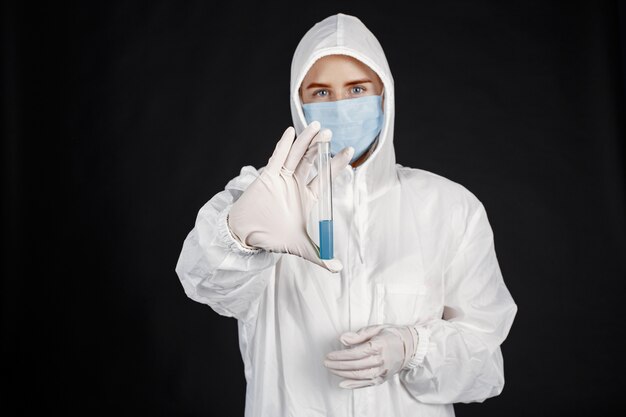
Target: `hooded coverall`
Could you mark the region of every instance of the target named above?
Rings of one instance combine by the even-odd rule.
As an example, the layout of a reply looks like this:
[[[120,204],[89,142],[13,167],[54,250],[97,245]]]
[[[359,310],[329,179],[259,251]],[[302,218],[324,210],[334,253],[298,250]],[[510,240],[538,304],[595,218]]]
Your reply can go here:
[[[230,207],[262,170],[247,166],[200,209],[194,226],[184,242],[176,270],[187,297],[211,307],[219,315],[237,318],[240,350],[247,380],[245,414],[249,417],[307,416],[346,417],[454,416],[454,402],[479,402],[500,394],[505,383],[501,348],[518,310],[504,282],[495,253],[493,234],[485,209],[477,197],[460,184],[430,172],[396,164],[394,148],[394,83],[384,52],[377,39],[358,18],[340,13],[320,21],[304,35],[294,54],[291,71],[291,108],[294,126],[298,135],[306,126],[298,89],[307,71],[318,58],[332,54],[346,54],[363,62],[379,75],[385,87],[384,122],[374,152],[356,169],[348,165],[333,181],[335,256],[343,262],[343,269],[335,274],[297,256],[245,248],[232,236],[225,220]],[[339,388],[340,379],[322,365],[326,353],[343,348],[338,338],[342,333],[381,323],[415,326],[419,336],[415,368],[402,370],[383,384],[357,389]],[[317,239],[317,220],[313,214],[307,227],[312,238]]]

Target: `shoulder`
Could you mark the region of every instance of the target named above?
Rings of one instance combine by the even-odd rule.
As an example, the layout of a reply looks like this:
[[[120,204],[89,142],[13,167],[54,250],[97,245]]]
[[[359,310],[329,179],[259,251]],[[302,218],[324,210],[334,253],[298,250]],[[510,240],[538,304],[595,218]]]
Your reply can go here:
[[[466,187],[459,183],[443,176],[432,172],[421,169],[408,167],[396,164],[399,180],[406,187],[408,191],[421,194],[425,198],[431,198],[436,199],[447,205],[455,205],[459,204],[464,205],[471,209],[477,208],[481,203],[477,196]]]
[[[451,233],[459,239],[464,235],[468,227],[478,224],[486,226],[487,213],[482,203],[476,195],[463,185],[438,174],[421,169],[404,167],[397,164],[398,176],[403,188],[404,195],[410,196],[411,202],[423,208],[437,217],[443,217],[447,219],[445,223]]]

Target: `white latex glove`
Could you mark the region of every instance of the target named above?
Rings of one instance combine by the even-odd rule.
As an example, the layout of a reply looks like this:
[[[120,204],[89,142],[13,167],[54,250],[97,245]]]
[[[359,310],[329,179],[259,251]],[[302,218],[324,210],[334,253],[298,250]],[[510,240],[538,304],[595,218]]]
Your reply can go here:
[[[333,373],[344,378],[340,383],[339,387],[352,389],[381,384],[406,367],[415,354],[417,346],[418,336],[416,330],[408,326],[398,326],[386,324],[364,327],[356,333],[350,332],[344,333],[340,338],[341,342],[349,348],[328,353],[324,365]]]
[[[323,260],[319,258],[319,247],[308,235],[306,225],[309,214],[318,197],[319,184],[318,175],[307,184],[306,180],[317,154],[317,141],[329,141],[332,134],[327,128],[321,131],[319,122],[313,120],[294,141],[295,131],[293,127],[289,127],[278,142],[265,168],[236,201],[230,209],[227,221],[232,233],[244,246],[263,249],[267,251],[293,254],[308,260],[333,272],[338,272],[344,267],[339,259]],[[354,152],[352,146],[344,149],[331,159],[331,169],[333,178],[347,166]]]

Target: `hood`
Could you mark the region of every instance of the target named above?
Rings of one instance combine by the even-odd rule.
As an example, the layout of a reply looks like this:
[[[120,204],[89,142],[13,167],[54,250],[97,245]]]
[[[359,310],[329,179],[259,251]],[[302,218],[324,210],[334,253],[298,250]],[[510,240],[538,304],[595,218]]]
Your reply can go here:
[[[302,104],[298,90],[307,72],[316,61],[324,56],[336,54],[347,55],[357,59],[365,64],[378,74],[384,85],[384,120],[375,150],[362,164],[355,168],[348,165],[343,172],[338,175],[333,184],[334,194],[332,199],[341,199],[345,193],[344,189],[354,179],[356,188],[362,193],[364,199],[369,200],[379,196],[397,183],[393,142],[395,104],[393,80],[384,51],[376,38],[362,22],[356,17],[340,13],[328,17],[317,23],[303,36],[294,53],[291,68],[290,101],[293,124],[297,134],[301,133],[307,125],[302,108]]]

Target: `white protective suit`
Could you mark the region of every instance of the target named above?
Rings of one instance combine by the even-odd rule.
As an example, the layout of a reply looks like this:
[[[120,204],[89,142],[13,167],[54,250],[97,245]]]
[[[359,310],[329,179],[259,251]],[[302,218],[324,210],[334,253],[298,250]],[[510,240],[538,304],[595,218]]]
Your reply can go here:
[[[262,171],[248,165],[200,209],[195,226],[186,238],[176,269],[187,297],[211,307],[217,314],[238,319],[240,348],[247,382],[245,416],[250,417],[308,416],[349,417],[454,416],[454,402],[479,402],[500,394],[504,385],[503,359],[500,347],[511,327],[518,308],[504,283],[496,256],[492,231],[483,204],[462,185],[430,172],[396,164],[394,149],[394,83],[384,52],[374,35],[355,17],[337,13],[319,22],[302,38],[293,58],[291,73],[291,107],[294,126],[298,135],[306,125],[297,88],[316,59],[331,54],[347,54],[369,65],[384,82],[384,123],[374,153],[357,169],[347,166],[333,182],[335,255],[345,266],[336,274],[297,256],[243,248],[230,232],[225,219],[232,204]],[[381,323],[416,326],[419,336],[415,367],[401,371],[383,384],[357,389],[344,389],[337,386],[342,379],[328,371],[323,364],[326,353],[344,348],[338,339],[342,333]],[[317,208],[313,208],[308,229],[312,238],[317,241]],[[266,137],[273,144],[281,132]]]

